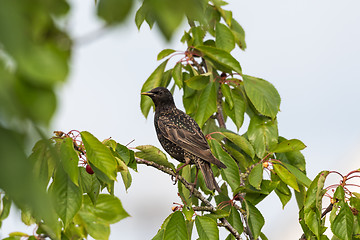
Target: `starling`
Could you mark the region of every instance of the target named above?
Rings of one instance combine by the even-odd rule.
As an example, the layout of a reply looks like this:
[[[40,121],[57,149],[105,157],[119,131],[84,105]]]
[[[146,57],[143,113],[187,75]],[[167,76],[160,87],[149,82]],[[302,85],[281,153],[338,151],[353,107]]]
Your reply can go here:
[[[188,115],[176,108],[172,95],[169,90],[163,87],[158,87],[146,92],[141,93],[150,97],[153,101],[155,105],[155,112],[154,123],[158,139],[165,151],[171,156],[177,160],[186,164],[175,171],[178,172],[183,167],[189,164],[195,164],[197,171],[200,169],[203,175],[207,187],[211,190],[216,189],[219,193],[220,189],[212,171],[210,163],[214,164],[220,168],[227,168],[224,164],[213,156],[207,141],[198,124]]]

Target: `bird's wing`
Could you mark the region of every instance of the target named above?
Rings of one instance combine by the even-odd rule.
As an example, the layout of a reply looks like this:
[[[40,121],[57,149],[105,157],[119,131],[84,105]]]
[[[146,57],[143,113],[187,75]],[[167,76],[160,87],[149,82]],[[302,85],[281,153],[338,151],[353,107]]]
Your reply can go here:
[[[159,129],[164,137],[177,145],[187,151],[199,157],[204,160],[214,164],[222,168],[227,168],[224,164],[214,157],[210,150],[209,146],[204,136],[200,130],[196,129],[192,132],[180,127],[175,124],[165,120],[166,119],[159,119],[158,124]]]

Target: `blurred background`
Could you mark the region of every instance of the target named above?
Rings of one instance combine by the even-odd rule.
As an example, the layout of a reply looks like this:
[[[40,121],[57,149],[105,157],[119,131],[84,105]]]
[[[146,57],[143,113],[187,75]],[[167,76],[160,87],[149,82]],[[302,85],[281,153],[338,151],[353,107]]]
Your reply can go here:
[[[344,174],[359,167],[360,159],[359,95],[360,83],[360,2],[355,0],[335,1],[330,0],[309,1],[262,0],[254,1],[229,0],[229,5],[225,9],[233,10],[233,17],[245,28],[247,47],[245,52],[234,50],[234,56],[240,63],[244,73],[268,80],[276,87],[282,99],[278,118],[280,135],[289,138],[298,138],[308,146],[303,152],[306,158],[308,175],[311,180],[322,170],[336,170]],[[70,21],[66,23],[76,41],[72,59],[69,79],[58,93],[59,103],[51,130],[69,131],[73,129],[89,131],[101,140],[111,137],[124,145],[135,140],[130,146],[151,144],[161,148],[156,137],[153,125],[153,113],[146,120],[140,112],[140,90],[143,83],[160,63],[155,60],[157,55],[163,48],[171,48],[184,51],[187,46],[180,44],[179,40],[186,25],[180,27],[169,43],[160,34],[156,27],[152,31],[145,23],[139,32],[134,22],[134,14],[124,23],[118,27],[105,31],[99,31],[104,23],[96,17],[94,1],[73,1]],[[111,226],[110,239],[132,239],[137,240],[150,239],[154,236],[164,220],[170,213],[174,202],[181,202],[177,195],[177,187],[173,185],[169,176],[162,174],[154,169],[139,165],[138,173],[131,171],[133,180],[131,188],[126,192],[121,181],[116,185],[115,193],[121,200],[124,207],[131,216]],[[269,239],[298,239],[302,233],[298,220],[297,207],[294,197],[282,211],[282,204],[273,192],[269,197],[258,205],[265,218],[265,224],[263,231]],[[1,239],[14,231],[32,232],[33,228],[24,226],[20,220],[20,213],[13,207],[10,217],[4,221],[0,233]],[[182,109],[181,94],[175,91],[175,100],[178,107]],[[327,183],[337,183],[341,179],[335,177],[327,179]],[[221,239],[228,235],[223,230]],[[237,131],[234,126],[229,125],[232,130]],[[242,128],[247,129],[247,121]]]

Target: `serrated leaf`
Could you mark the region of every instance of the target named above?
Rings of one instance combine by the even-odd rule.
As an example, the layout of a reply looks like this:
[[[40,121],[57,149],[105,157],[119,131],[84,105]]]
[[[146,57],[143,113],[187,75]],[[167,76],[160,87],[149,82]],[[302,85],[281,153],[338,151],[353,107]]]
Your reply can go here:
[[[305,174],[295,167],[291,165],[286,163],[282,163],[296,178],[298,181],[308,188],[310,187],[311,181]]]
[[[301,152],[299,151],[291,151],[293,152],[280,153],[276,153],[276,159],[280,160],[285,163],[291,164],[291,165],[296,167],[300,170],[304,172],[305,172],[306,168],[306,165],[305,158]],[[285,141],[286,139],[282,137],[279,137],[279,142]]]
[[[195,221],[197,231],[199,235],[200,239],[205,240],[218,240],[219,238],[219,229],[218,229],[216,221],[211,218],[204,216],[196,216]]]
[[[203,53],[205,58],[209,58],[210,60],[214,61],[218,64],[222,65],[223,66],[227,69],[232,70],[240,74],[242,73],[242,71],[239,62],[229,53],[224,50],[218,48],[202,45],[203,46],[199,46],[195,47],[195,48]]]
[[[165,49],[163,50],[158,54],[157,59],[158,61],[166,57],[175,52],[175,50],[171,49]]]
[[[251,171],[249,175],[249,183],[254,187],[257,189],[261,189],[260,188],[263,177],[263,170],[262,163],[259,163],[258,165],[257,163]]]
[[[216,47],[224,50],[228,52],[229,52],[235,48],[235,39],[233,34],[231,30],[225,25],[221,23],[217,22],[216,24],[215,33],[215,37],[216,37],[215,41],[216,43]]]
[[[217,95],[215,83],[211,82],[205,88],[202,92],[198,103],[198,108],[194,118],[195,118],[195,120],[201,128],[211,115],[216,112],[217,108]]]
[[[82,140],[84,144],[86,151],[87,160],[97,168],[93,168],[94,172],[98,175],[97,169],[99,170],[104,174],[111,180],[116,180],[117,172],[117,163],[115,158],[112,154],[109,148],[108,148],[103,144],[95,137],[90,133],[86,131],[82,131],[81,133]]]
[[[247,139],[237,134],[230,132],[226,132],[224,131],[223,133],[225,137],[235,144],[236,145],[242,149],[240,150],[242,150],[252,158],[254,158],[255,154],[254,148],[253,147],[247,140]]]
[[[54,179],[51,185],[49,190],[54,198],[56,205],[56,211],[63,222],[65,227],[71,222],[73,218],[80,209],[82,202],[82,192],[79,187],[76,186],[62,168],[63,167],[58,167],[55,173]]]
[[[245,200],[244,203],[247,212],[246,216],[248,223],[248,225],[250,229],[254,239],[257,239],[259,236],[261,232],[261,230],[265,222],[265,221],[261,213],[253,204],[248,201]]]
[[[260,113],[273,119],[275,118],[279,110],[280,106],[281,99],[279,94],[274,86],[269,82],[263,79],[258,78],[246,75],[243,75],[243,79],[245,91],[250,100],[256,109]]]
[[[223,178],[229,185],[233,191],[239,187],[240,183],[240,177],[239,170],[238,166],[235,161],[228,153],[224,151],[220,144],[215,140],[210,140],[210,144],[211,144],[214,156],[226,165],[228,167],[225,169],[221,169],[220,171]]]
[[[172,74],[173,79],[174,79],[176,85],[180,88],[184,87],[183,86],[182,73],[182,63],[180,62],[178,62],[173,69]]]
[[[331,229],[334,234],[341,239],[345,240],[349,240],[353,239],[353,235],[354,217],[352,212],[347,203],[342,203],[340,207],[339,213],[337,215],[331,224]]]
[[[105,223],[113,224],[125,218],[130,216],[125,210],[122,205],[120,199],[115,196],[107,194],[100,194],[98,197],[95,207],[91,202],[90,198],[86,197],[84,198],[84,202],[83,207],[85,211],[90,212],[95,216],[103,221],[107,222]]]
[[[166,226],[163,238],[163,240],[185,240],[189,239],[188,236],[187,229],[184,218],[182,213],[178,211],[175,211],[171,216]]]
[[[209,76],[213,73],[208,72],[207,73],[194,76],[186,80],[185,82],[187,85],[188,86],[193,89],[200,90],[204,89],[210,83],[209,81],[210,77]]]
[[[289,140],[285,140],[279,143],[272,151],[273,152],[277,153],[281,153],[295,151],[303,150],[306,146],[303,142],[297,139],[293,139]]]
[[[100,183],[95,174],[91,174],[87,173],[84,167],[79,167],[80,177],[80,181],[83,193],[87,193],[87,194],[90,198],[93,204],[95,205],[96,203],[97,198],[100,192]]]
[[[150,145],[140,145],[142,146],[137,146],[136,149],[140,150],[140,152],[136,152],[135,155],[135,156],[146,160],[151,161],[156,163],[170,168],[174,170],[175,170],[175,168],[173,164],[169,162],[168,161],[166,155],[159,149],[154,146]]]
[[[231,21],[231,25],[230,27],[235,37],[235,41],[238,46],[243,50],[247,49],[246,48],[245,36],[245,32],[244,30],[238,22],[233,18]]]
[[[93,212],[86,211],[84,208],[80,210],[78,215],[81,222],[81,226],[82,224],[86,230],[87,233],[92,237],[97,240],[107,240],[109,239],[110,231],[110,224],[97,217]]]
[[[261,159],[265,156],[267,152],[277,144],[278,138],[278,134],[277,121],[264,118],[256,116],[253,116],[250,121],[247,133],[248,138],[251,143],[255,149],[256,155]]]
[[[233,99],[229,85],[225,84],[221,84],[221,91],[224,97],[225,97],[225,101],[229,104],[230,109],[232,109],[234,105]]]
[[[60,157],[62,164],[63,167],[65,171],[68,175],[74,184],[78,186],[79,179],[79,175],[78,166],[79,158],[77,154],[74,149],[74,144],[72,139],[68,137],[66,137],[61,144],[60,151]]]
[[[158,66],[145,82],[142,87],[141,92],[144,92],[152,90],[152,89],[160,86],[162,81],[163,74],[165,70],[166,65],[168,61],[168,59],[167,59]],[[141,110],[146,119],[150,110],[151,106],[153,106],[153,101],[147,96],[141,95],[141,99],[140,104]]]
[[[230,214],[227,218],[227,219],[232,226],[237,230],[239,234],[242,234],[243,230],[244,230],[240,215],[237,209],[233,206],[231,206]]]
[[[274,163],[273,165],[273,169],[278,176],[279,176],[282,181],[291,187],[295,190],[299,192],[299,188],[297,183],[296,178],[291,172],[280,164]]]
[[[119,167],[118,168],[121,174],[126,191],[129,187],[130,187],[132,182],[132,178],[128,168],[126,164],[122,161],[120,159],[116,159],[118,160]]]

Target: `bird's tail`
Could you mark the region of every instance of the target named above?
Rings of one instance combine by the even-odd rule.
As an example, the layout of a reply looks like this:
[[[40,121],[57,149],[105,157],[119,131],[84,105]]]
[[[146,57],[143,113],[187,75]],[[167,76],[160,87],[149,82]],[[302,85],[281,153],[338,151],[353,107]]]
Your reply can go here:
[[[199,160],[198,164],[197,164],[201,171],[203,175],[205,182],[206,186],[211,190],[217,189],[216,190],[219,192],[221,192],[220,188],[217,183],[211,167],[210,163],[209,163],[205,161]]]

